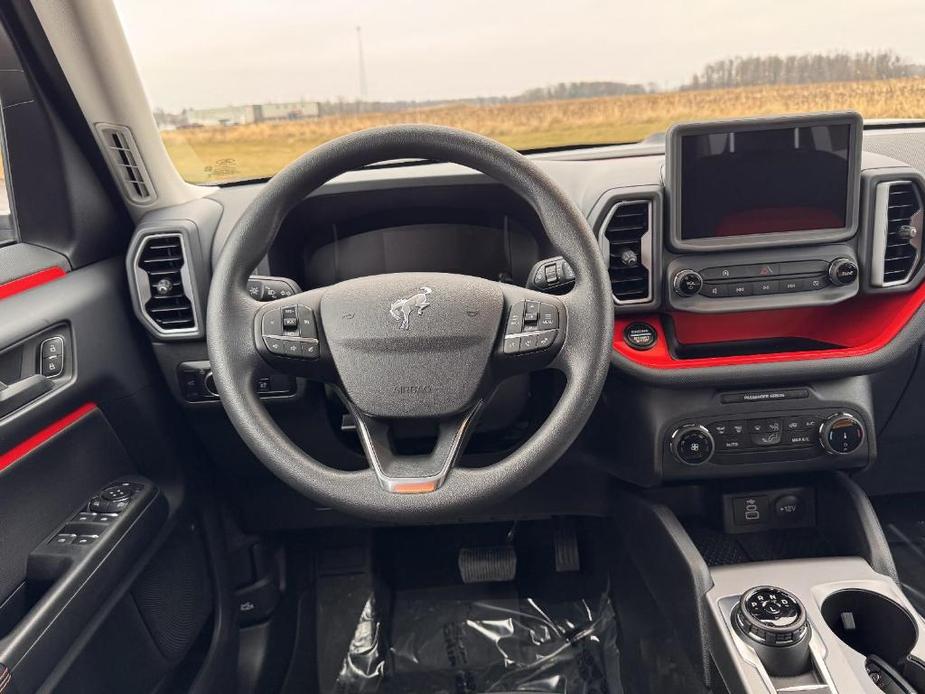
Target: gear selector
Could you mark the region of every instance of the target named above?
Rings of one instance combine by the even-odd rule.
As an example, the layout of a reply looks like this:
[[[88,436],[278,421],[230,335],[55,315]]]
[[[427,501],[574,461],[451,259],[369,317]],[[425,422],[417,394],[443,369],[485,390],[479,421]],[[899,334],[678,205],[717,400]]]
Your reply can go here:
[[[769,675],[776,677],[794,676],[810,670],[810,627],[807,622],[805,610],[799,600],[785,590],[770,586],[759,586],[745,592],[732,613],[732,621],[736,630],[755,651]]]

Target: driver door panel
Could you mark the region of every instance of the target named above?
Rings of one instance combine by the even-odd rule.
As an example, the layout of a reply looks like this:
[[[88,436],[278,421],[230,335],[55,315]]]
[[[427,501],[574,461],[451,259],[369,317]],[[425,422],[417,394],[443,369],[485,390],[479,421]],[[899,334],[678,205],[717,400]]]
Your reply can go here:
[[[211,577],[197,523],[186,502],[188,483],[181,470],[186,436],[169,414],[171,406],[127,305],[123,264],[116,258],[55,276],[15,292],[3,292],[15,279],[0,284],[0,382],[0,396],[0,692],[65,691],[145,691],[168,679],[205,626],[213,607]],[[131,489],[130,501],[116,513],[88,514],[88,505],[113,483]],[[2,394],[33,378],[49,381],[5,413]],[[86,668],[120,653],[157,653],[133,664],[131,670]],[[63,350],[61,372],[46,376],[42,346],[55,337],[54,345]],[[114,653],[110,634],[113,619],[142,625],[142,629],[123,628]],[[168,610],[166,623],[156,609],[181,599],[181,613]],[[140,590],[146,598],[140,608],[136,595]]]

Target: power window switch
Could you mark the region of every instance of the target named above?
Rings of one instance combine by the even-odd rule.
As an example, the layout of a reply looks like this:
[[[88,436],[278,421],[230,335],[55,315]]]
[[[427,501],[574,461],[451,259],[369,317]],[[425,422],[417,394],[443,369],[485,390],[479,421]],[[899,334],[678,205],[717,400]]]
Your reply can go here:
[[[99,535],[79,535],[73,542],[74,545],[89,545],[94,543],[98,539]]]
[[[71,533],[59,533],[52,538],[49,542],[49,544],[56,545],[68,545],[73,544],[77,536]]]
[[[87,511],[78,513],[73,520],[75,522],[98,522],[100,514],[95,512]]]

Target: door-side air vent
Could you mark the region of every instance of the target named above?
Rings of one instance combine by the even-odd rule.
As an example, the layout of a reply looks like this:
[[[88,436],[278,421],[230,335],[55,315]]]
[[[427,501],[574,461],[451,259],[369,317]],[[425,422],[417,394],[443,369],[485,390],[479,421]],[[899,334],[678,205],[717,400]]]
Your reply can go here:
[[[621,305],[643,303],[652,300],[651,268],[652,252],[652,204],[650,200],[617,201],[605,220],[601,234],[601,243],[608,266],[614,301]]]
[[[97,124],[97,128],[116,176],[119,180],[124,191],[130,200],[138,204],[147,204],[153,201],[156,197],[154,189],[134,139],[130,130],[126,127],[107,124]]]
[[[906,179],[879,183],[876,188],[875,213],[871,269],[871,283],[879,288],[901,285],[908,282],[919,266],[922,253],[922,238],[923,206],[921,194],[916,184]]]
[[[146,237],[139,247],[136,263],[139,296],[144,312],[159,332],[170,334],[195,331],[197,326],[194,306],[190,289],[190,276],[186,263],[187,256],[183,236],[179,234],[157,234]]]

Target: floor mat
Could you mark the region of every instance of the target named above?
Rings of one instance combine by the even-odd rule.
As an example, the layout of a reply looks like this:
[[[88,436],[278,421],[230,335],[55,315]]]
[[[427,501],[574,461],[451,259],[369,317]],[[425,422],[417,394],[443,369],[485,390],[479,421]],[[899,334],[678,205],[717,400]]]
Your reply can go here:
[[[477,589],[441,588],[397,591],[388,600],[376,594],[370,596],[360,618],[334,689],[339,694],[408,694],[424,692],[436,694],[487,694],[493,692],[531,692],[565,694],[616,694],[621,692],[616,620],[609,597],[562,601],[534,599],[517,594],[513,585],[501,584]]]

